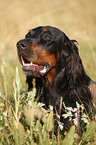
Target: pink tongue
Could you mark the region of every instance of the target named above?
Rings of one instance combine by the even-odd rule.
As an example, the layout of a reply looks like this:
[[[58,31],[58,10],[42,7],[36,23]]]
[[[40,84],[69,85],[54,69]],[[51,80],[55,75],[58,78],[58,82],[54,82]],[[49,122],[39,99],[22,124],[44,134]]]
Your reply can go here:
[[[25,66],[22,66],[26,69],[31,70],[35,72],[39,72],[44,69],[44,66],[40,65],[32,64],[33,65],[25,64]]]

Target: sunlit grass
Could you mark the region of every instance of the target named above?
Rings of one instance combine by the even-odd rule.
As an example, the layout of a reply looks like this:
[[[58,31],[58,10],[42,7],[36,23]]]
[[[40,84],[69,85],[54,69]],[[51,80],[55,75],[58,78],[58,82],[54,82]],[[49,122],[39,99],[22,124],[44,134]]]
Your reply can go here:
[[[57,121],[59,125],[57,129],[57,135],[55,134],[56,130],[54,130],[54,123],[53,118],[54,120],[53,107],[51,106],[50,105],[48,110],[44,109],[44,104],[35,102],[35,94],[36,96],[35,79],[33,82],[33,90],[29,92],[27,92],[20,94],[21,90],[21,81],[19,75],[18,69],[16,66],[16,72],[14,80],[13,78],[13,83],[12,100],[8,100],[7,94],[3,95],[0,91],[0,122],[1,120],[0,127],[0,142],[2,145],[5,144],[12,145],[10,144],[21,145],[46,145],[44,144],[51,145],[73,145],[81,144],[79,145],[91,144],[95,144],[96,142],[96,121],[90,121],[88,117],[83,111],[84,108],[81,104],[80,106],[77,102],[77,107],[73,109],[72,107],[66,107],[66,114],[63,114],[63,117],[67,118],[68,116],[70,119],[71,122],[72,120],[72,114],[70,113],[74,112],[75,113],[74,124],[70,129],[68,132],[62,132],[62,135],[60,132],[64,126],[64,123],[60,122],[59,119],[61,118],[57,117],[58,118],[54,121]],[[77,115],[81,109],[82,107],[82,119],[86,124],[86,131],[84,132],[83,133],[81,138],[75,131],[76,127],[76,124],[78,124],[78,115]],[[2,71],[4,72],[4,70],[2,67]],[[6,84],[5,83],[5,88],[6,88]],[[60,114],[56,115],[59,116],[59,115]],[[5,90],[6,93],[6,89]]]

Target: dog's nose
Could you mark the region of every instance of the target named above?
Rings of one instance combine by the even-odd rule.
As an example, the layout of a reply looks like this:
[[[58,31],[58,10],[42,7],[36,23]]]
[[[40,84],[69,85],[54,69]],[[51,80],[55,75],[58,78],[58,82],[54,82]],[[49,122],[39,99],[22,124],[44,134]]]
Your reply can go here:
[[[17,46],[18,49],[20,47],[22,49],[27,49],[28,45],[29,45],[26,41],[22,40],[20,41],[18,41],[16,46]]]

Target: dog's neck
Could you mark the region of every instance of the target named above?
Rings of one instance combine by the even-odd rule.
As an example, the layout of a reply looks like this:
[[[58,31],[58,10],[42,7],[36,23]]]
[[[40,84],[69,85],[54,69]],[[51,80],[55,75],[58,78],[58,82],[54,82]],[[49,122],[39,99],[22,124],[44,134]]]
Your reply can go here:
[[[51,69],[50,72],[46,73],[48,74],[44,76],[43,79],[43,86],[46,88],[51,87],[51,89],[54,85],[54,80],[56,73],[56,68],[55,67]]]

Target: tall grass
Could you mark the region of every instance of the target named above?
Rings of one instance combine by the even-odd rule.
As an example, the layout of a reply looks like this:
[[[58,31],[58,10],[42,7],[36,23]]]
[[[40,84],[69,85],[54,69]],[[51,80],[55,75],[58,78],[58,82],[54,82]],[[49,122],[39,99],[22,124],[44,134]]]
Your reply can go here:
[[[54,120],[53,107],[49,105],[49,109],[47,110],[44,109],[44,104],[40,103],[37,103],[34,98],[36,94],[35,81],[33,81],[33,89],[31,92],[27,92],[20,94],[21,90],[21,83],[20,78],[18,73],[18,69],[16,66],[16,75],[14,80],[13,78],[13,88],[14,88],[12,100],[10,102],[7,97],[0,93],[0,109],[1,113],[0,118],[1,123],[0,128],[0,141],[2,145],[9,144],[9,145],[13,144],[18,145],[45,145],[45,144],[50,145],[74,145],[78,143],[78,144],[82,145],[89,144],[93,144],[95,145],[96,141],[96,121],[91,122],[89,121],[84,114],[83,119],[87,124],[87,128],[83,135],[81,139],[75,132],[75,126],[78,119],[79,118],[74,118],[75,125],[73,125],[70,129],[68,133],[67,132],[63,132],[63,134],[60,134],[60,129],[61,131],[64,124],[63,124],[59,122],[59,127],[57,131],[57,135],[55,135],[54,130]],[[73,110],[72,108],[65,108],[68,110],[68,114],[64,114],[64,117],[71,117],[71,111],[76,111],[78,114],[78,110],[80,107],[78,103],[77,105],[77,109]]]
[[[54,131],[53,116],[54,118],[53,112],[53,108],[51,105],[50,107],[47,111],[43,108],[44,104],[35,102],[34,98],[36,93],[35,82],[33,82],[33,91],[29,93],[27,92],[20,95],[21,84],[20,79],[18,72],[18,68],[16,68],[16,75],[14,80],[13,78],[13,86],[14,88],[12,100],[14,101],[10,101],[7,99],[7,95],[6,97],[1,94],[0,95],[1,100],[0,107],[1,113],[0,118],[1,122],[0,131],[0,135],[1,141],[0,139],[1,144],[13,144],[17,145],[22,144],[28,144],[37,145],[35,144],[41,145],[46,144],[51,145],[49,144],[58,145],[56,144],[61,145],[65,144],[68,145],[77,144],[77,142],[80,144],[91,143],[95,143],[96,129],[96,122],[91,122],[87,124],[87,129],[82,138],[76,138],[75,130],[75,126],[72,126],[71,128],[65,137],[63,139],[58,129],[58,136],[55,136]],[[70,114],[69,112],[67,115],[67,117],[69,113]],[[43,124],[41,122],[42,120]],[[37,122],[36,120],[37,117]]]

